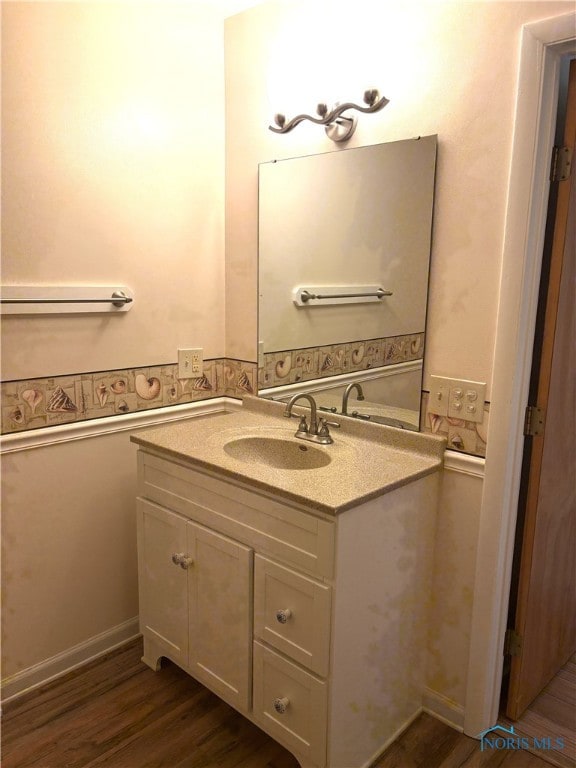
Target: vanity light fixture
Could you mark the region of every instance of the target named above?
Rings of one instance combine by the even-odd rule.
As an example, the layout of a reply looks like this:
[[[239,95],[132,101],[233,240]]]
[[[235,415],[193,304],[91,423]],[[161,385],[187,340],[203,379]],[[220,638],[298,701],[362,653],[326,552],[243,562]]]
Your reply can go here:
[[[287,133],[302,121],[307,120],[325,126],[326,133],[330,139],[336,142],[345,141],[351,137],[356,127],[357,119],[356,115],[344,116],[343,113],[352,109],[365,113],[370,113],[378,111],[388,104],[389,100],[380,96],[377,89],[370,89],[365,91],[363,97],[366,107],[350,102],[342,104],[336,104],[330,111],[325,103],[319,103],[316,110],[319,117],[303,114],[297,116],[286,122],[286,116],[280,113],[275,114],[274,119],[276,126],[269,126],[270,130],[277,133]]]

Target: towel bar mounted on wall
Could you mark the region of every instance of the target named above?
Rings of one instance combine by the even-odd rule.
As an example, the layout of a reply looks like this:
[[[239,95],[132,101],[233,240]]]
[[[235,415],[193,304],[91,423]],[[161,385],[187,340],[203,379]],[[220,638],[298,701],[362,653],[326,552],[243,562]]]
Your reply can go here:
[[[135,298],[128,287],[74,286],[19,286],[2,286],[0,300],[1,314],[9,315],[89,313],[116,313],[130,311]]]
[[[360,286],[350,286],[296,287],[293,292],[293,302],[300,307],[324,306],[329,305],[355,303],[373,303],[380,302],[382,298],[393,295],[394,293],[376,285],[362,285]]]

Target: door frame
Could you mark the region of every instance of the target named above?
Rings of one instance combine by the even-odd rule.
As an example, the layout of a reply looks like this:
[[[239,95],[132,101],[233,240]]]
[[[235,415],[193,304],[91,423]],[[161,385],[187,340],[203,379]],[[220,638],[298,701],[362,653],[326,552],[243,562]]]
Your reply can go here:
[[[522,29],[519,72],[496,332],[489,430],[478,540],[464,724],[465,734],[476,736],[497,723],[504,657],[503,652],[508,610],[524,440],[523,427],[528,395],[549,191],[549,170],[555,130],[561,60],[564,55],[576,52],[576,11],[525,25]]]

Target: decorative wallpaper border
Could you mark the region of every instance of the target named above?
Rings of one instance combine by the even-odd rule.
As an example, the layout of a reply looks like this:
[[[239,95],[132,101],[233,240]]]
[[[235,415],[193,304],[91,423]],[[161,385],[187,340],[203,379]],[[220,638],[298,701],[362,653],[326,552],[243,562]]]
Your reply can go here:
[[[425,333],[362,340],[341,344],[311,347],[264,354],[264,363],[258,372],[258,384],[260,388],[267,388],[327,377],[417,360],[423,357]]]
[[[486,457],[486,447],[490,404],[485,401],[483,420],[481,424],[460,419],[449,418],[428,412],[429,392],[423,390],[421,401],[421,421],[420,428],[422,432],[446,436],[448,443],[447,447],[452,450],[480,457]]]
[[[424,334],[411,335],[269,354],[266,367],[257,371],[256,363],[225,358],[204,361],[204,375],[193,379],[179,379],[177,364],[124,369],[4,382],[0,383],[2,433],[6,434],[205,400],[224,396],[241,399],[245,393],[256,394],[257,372],[261,382],[266,371],[275,373],[276,366],[288,358],[289,370],[266,386],[274,386],[388,365],[421,358]],[[438,416],[428,412],[429,392],[423,391],[421,401],[421,431],[446,436],[450,450],[485,458],[490,403],[484,403],[484,419],[481,424]],[[313,372],[315,364],[324,365],[323,373]]]
[[[226,396],[240,399],[245,393],[256,393],[256,364],[227,358],[205,360],[203,376],[192,379],[178,379],[178,364],[143,367],[4,382],[0,383],[0,397],[2,417],[2,433],[4,434],[117,415]]]
[[[407,335],[363,340],[348,343],[304,348],[264,354],[264,365],[258,369],[258,388],[269,388],[385,366],[423,359],[425,333]],[[421,431],[447,437],[449,450],[485,458],[490,403],[484,403],[484,418],[481,424],[460,419],[442,417],[428,412],[429,392],[423,391],[421,395]]]

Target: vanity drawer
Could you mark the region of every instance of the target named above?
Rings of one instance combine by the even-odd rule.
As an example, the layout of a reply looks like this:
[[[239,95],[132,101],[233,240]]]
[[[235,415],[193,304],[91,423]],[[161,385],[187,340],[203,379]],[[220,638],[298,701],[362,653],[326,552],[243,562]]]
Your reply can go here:
[[[254,635],[324,678],[328,675],[329,661],[330,631],[331,588],[256,554],[254,565]]]
[[[256,722],[270,735],[288,748],[315,765],[324,766],[326,758],[327,697],[328,686],[326,682],[322,681],[255,641],[254,645],[253,688],[253,714]]]
[[[239,485],[146,452],[141,449],[138,453],[138,485],[139,495],[180,513],[195,521],[208,526],[262,552],[319,576],[331,577],[333,570],[335,527],[334,523]]]

